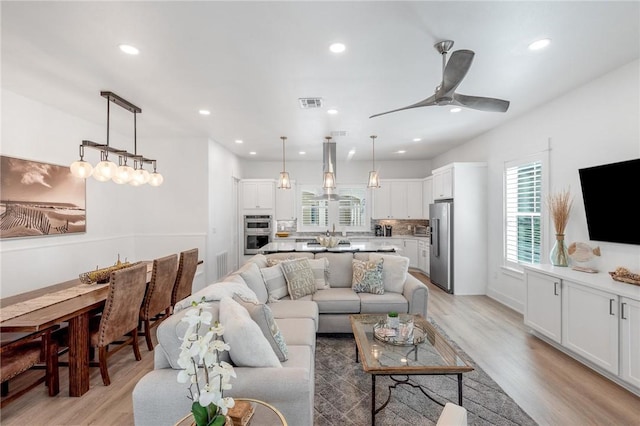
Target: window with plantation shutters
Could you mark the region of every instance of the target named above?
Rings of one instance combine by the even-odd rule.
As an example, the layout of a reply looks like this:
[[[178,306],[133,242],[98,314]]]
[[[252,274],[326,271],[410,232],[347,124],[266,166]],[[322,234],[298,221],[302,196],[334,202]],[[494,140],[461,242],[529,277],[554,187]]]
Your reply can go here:
[[[300,197],[301,216],[302,226],[306,228],[316,227],[324,229],[328,227],[329,220],[328,219],[328,210],[329,202],[326,200],[320,200],[316,199],[318,190],[314,188],[301,188]]]
[[[321,199],[324,193],[321,187],[306,185],[299,185],[299,208],[298,231],[315,231],[324,232],[328,230],[332,232],[335,226],[335,232],[350,231],[369,231],[371,227],[369,208],[367,204],[368,191],[365,185],[338,185],[334,193],[338,196],[338,200],[331,200]]]
[[[341,227],[363,227],[366,223],[366,190],[364,187],[360,188],[346,187],[348,188],[339,188],[338,191],[340,198],[338,202],[338,222]]]
[[[505,239],[504,243],[505,263],[508,267],[523,264],[540,264],[542,234],[541,227],[543,169],[541,160],[534,160],[514,164],[513,162],[505,166]]]

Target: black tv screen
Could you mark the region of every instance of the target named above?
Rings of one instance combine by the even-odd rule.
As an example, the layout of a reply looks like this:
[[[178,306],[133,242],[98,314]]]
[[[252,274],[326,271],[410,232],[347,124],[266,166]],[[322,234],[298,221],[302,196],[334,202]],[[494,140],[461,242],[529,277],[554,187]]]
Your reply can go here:
[[[640,245],[640,210],[636,207],[640,194],[640,159],[632,160],[579,169],[579,173],[585,209],[589,238],[594,241],[611,242]]]

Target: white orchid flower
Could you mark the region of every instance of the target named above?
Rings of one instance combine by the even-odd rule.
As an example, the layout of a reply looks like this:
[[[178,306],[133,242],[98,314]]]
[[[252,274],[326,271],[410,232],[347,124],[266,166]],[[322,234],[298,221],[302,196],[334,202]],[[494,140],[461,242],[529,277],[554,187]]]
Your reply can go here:
[[[220,398],[216,403],[217,406],[220,407],[220,410],[223,415],[226,415],[229,409],[234,407],[235,405],[235,401],[230,397],[226,397],[224,398]]]

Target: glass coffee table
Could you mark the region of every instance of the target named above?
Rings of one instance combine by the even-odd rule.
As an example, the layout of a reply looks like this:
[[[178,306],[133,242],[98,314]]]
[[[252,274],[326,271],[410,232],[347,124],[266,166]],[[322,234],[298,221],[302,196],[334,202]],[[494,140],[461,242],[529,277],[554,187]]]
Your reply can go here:
[[[386,327],[386,314],[360,314],[349,316],[356,344],[356,363],[360,358],[365,372],[372,376],[371,425],[375,425],[375,415],[387,406],[391,397],[391,390],[399,385],[408,385],[418,389],[428,398],[440,405],[444,405],[435,399],[420,385],[409,379],[414,375],[456,375],[458,382],[458,405],[462,406],[462,374],[474,370],[427,320],[416,314],[400,314],[400,329],[395,332]],[[376,376],[389,376],[395,383],[389,387],[389,394],[387,399],[379,408],[375,408]],[[406,324],[411,324],[412,328],[410,335],[403,333]]]

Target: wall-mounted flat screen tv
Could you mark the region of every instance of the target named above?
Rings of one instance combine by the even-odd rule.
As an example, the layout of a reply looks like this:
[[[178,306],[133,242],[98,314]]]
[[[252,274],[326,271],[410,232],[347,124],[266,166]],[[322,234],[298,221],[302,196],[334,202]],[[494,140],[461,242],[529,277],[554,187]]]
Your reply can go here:
[[[636,207],[638,198],[640,194],[640,159],[632,160],[579,169],[579,173],[588,228],[589,238],[594,241],[611,242],[640,245],[640,210]]]

